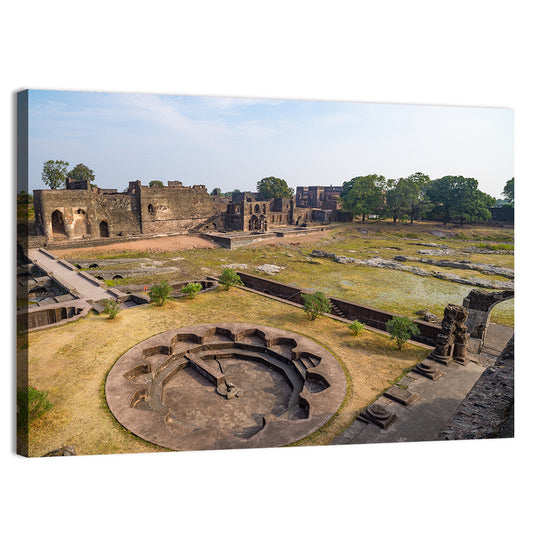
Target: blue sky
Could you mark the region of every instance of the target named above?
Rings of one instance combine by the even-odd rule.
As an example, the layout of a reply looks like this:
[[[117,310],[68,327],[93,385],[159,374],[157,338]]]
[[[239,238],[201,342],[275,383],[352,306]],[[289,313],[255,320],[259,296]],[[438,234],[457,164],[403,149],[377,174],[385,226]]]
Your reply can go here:
[[[29,190],[47,188],[41,181],[42,164],[49,159],[69,161],[70,168],[82,162],[95,171],[97,186],[122,190],[133,180],[140,179],[145,185],[152,179],[183,181],[184,185],[203,184],[209,188],[255,190],[256,181],[272,175],[285,179],[290,186],[341,184],[355,176],[376,173],[389,178],[405,177],[417,171],[424,172],[434,179],[447,175],[461,175],[478,179],[480,190],[499,198],[506,181],[514,175],[513,156],[513,113],[510,109],[355,103],[238,98],[31,90],[29,98]]]

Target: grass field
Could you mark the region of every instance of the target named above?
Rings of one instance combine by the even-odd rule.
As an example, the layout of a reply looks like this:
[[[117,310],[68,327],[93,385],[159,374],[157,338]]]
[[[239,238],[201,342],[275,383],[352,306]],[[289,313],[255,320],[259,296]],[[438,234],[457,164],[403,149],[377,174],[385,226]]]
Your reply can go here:
[[[313,445],[326,444],[348,427],[360,411],[413,366],[428,355],[428,350],[415,345],[407,344],[401,352],[397,350],[394,343],[388,336],[366,331],[355,338],[349,331],[346,324],[324,317],[312,322],[308,320],[302,310],[240,289],[233,289],[228,292],[219,289],[198,296],[193,300],[182,299],[169,302],[161,307],[147,306],[122,311],[115,320],[94,314],[73,323],[28,334],[29,385],[39,390],[47,391],[53,406],[47,413],[30,425],[29,440],[29,455],[38,457],[51,450],[67,445],[73,445],[79,455],[166,451],[136,437],[116,422],[105,401],[104,388],[106,376],[115,361],[135,344],[158,333],[187,325],[220,321],[251,322],[277,327],[310,337],[335,355],[344,369],[348,384],[348,393],[339,411],[326,426],[297,444]]]
[[[329,259],[311,259],[310,254],[315,248],[364,260],[377,256],[391,260],[396,254],[422,258],[416,251],[423,249],[418,243],[446,244],[453,253],[440,258],[462,260],[510,268],[514,268],[514,256],[501,254],[465,253],[476,244],[509,247],[513,242],[514,229],[485,226],[444,227],[434,223],[396,224],[389,222],[334,224],[331,230],[315,234],[311,240],[306,237],[297,237],[261,242],[249,247],[230,250],[220,248],[208,249],[200,248],[170,252],[158,252],[156,242],[153,251],[135,251],[95,255],[89,251],[84,255],[75,250],[62,252],[62,256],[68,259],[131,258],[149,257],[158,261],[165,267],[176,267],[180,270],[170,279],[168,275],[151,275],[108,282],[114,285],[134,283],[149,284],[165,279],[174,280],[185,280],[220,274],[224,265],[243,264],[247,266],[246,271],[312,290],[320,290],[327,294],[385,310],[415,316],[417,310],[426,309],[441,317],[447,304],[460,304],[473,287],[430,277],[425,278],[409,273],[391,270],[337,263]],[[502,276],[488,275],[477,271],[452,269],[427,265],[419,262],[406,262],[411,265],[430,271],[450,272],[466,278],[477,278],[510,281]],[[496,306],[490,319],[498,324],[514,326],[514,302],[510,300]],[[254,268],[264,264],[273,264],[283,268],[279,274],[271,275],[258,272]]]

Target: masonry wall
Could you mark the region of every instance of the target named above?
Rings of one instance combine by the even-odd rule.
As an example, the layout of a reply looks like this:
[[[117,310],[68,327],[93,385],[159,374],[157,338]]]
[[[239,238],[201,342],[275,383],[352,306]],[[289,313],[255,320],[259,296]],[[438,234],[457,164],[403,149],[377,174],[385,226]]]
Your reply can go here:
[[[138,193],[141,227],[142,233],[157,233],[185,231],[196,227],[211,217],[224,211],[227,204],[214,201],[203,185],[195,185],[191,187],[176,186],[168,187],[152,187],[142,186],[138,187]]]
[[[34,202],[36,221],[40,233],[52,240],[94,238],[122,235],[135,235],[140,233],[140,229],[137,205],[134,197],[127,193],[120,193],[100,194],[95,190],[35,190],[34,195]],[[59,222],[54,225],[54,220]]]

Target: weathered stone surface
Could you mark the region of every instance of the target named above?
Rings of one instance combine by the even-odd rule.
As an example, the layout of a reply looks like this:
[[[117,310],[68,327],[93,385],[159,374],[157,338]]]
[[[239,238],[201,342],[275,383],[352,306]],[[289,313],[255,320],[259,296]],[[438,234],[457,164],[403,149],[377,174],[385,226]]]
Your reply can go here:
[[[354,264],[360,266],[368,266],[378,268],[384,268],[408,272],[417,275],[425,277],[432,276],[436,278],[457,283],[493,289],[514,289],[514,283],[496,280],[490,280],[478,278],[465,278],[449,272],[428,271],[415,266],[403,264],[407,261],[431,262],[432,265],[434,260],[427,260],[401,255],[395,256],[393,260],[385,259],[378,257],[374,257],[370,259],[358,259],[353,257],[339,256],[333,253],[320,250],[313,250],[312,257],[325,257],[330,258],[341,264]],[[484,272],[502,275],[496,266],[494,271],[489,271],[490,265],[480,265],[485,268]],[[509,276],[511,271],[507,268]]]
[[[359,416],[362,420],[373,423],[384,429],[388,428],[396,418],[395,414],[390,412],[387,408],[381,405],[375,403],[368,406]]]
[[[420,316],[422,320],[433,323],[438,323],[440,319],[436,315],[432,313],[427,309],[423,310],[416,311],[416,315]]]
[[[146,340],[129,350],[115,363],[106,380],[105,392],[108,405],[117,420],[139,437],[167,448],[178,450],[192,450],[281,446],[302,438],[321,427],[335,414],[346,394],[346,380],[341,366],[329,352],[309,339],[293,333],[261,325],[238,323],[198,325],[166,332]],[[310,359],[304,376],[297,367],[300,352]],[[315,391],[305,383],[320,384],[320,391]]]
[[[280,272],[280,271],[284,269],[284,267],[277,266],[277,265],[268,264],[264,264],[259,266],[258,267],[257,265],[256,270],[267,273],[271,274],[275,274]]]
[[[407,389],[394,385],[384,393],[384,396],[393,400],[403,405],[408,406],[415,403],[419,400],[419,395],[411,392]]]
[[[427,362],[421,362],[413,368],[413,372],[417,373],[431,380],[436,381],[440,379],[443,375],[442,371],[438,370],[435,365],[431,364]]]
[[[459,407],[449,422],[440,432],[437,440],[480,439],[485,438],[514,437],[514,336],[513,336],[493,366],[486,369]]]
[[[445,309],[441,327],[441,333],[437,337],[437,344],[428,358],[448,366],[453,360],[464,364],[468,361],[466,349],[468,342],[468,332],[466,324],[468,313],[465,307],[452,305],[448,305]]]
[[[75,456],[76,454],[75,449],[73,446],[69,445],[67,446],[53,450],[43,455],[43,457],[64,456]]]

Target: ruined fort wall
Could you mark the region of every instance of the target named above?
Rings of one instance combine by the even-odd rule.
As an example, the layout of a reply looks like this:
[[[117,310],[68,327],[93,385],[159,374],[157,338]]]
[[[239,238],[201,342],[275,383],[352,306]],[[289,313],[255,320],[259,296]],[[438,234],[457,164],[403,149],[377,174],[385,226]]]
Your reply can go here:
[[[174,232],[192,229],[223,210],[222,203],[213,201],[204,185],[196,185],[192,187],[175,186],[171,187],[148,187],[142,186],[138,188],[139,194],[139,207],[141,215],[141,227],[143,233],[151,233]]]
[[[52,240],[64,238],[72,239],[93,238],[121,235],[134,235],[140,233],[139,217],[134,196],[124,193],[100,194],[90,190],[35,190],[34,195],[34,204],[37,224],[40,232]]]

